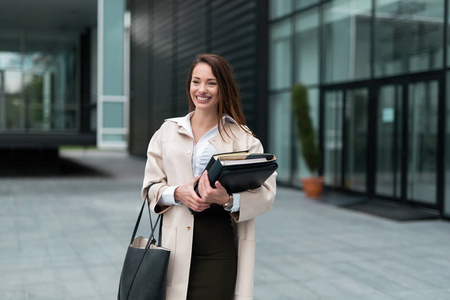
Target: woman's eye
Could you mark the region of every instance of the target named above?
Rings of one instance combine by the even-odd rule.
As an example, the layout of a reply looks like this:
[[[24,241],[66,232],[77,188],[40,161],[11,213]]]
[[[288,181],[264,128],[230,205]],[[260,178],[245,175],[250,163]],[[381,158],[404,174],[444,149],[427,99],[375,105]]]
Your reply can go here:
[[[195,80],[191,82],[194,84],[198,84],[199,82]]]
[[[218,84],[214,82],[210,82],[209,85],[213,85],[214,86]]]

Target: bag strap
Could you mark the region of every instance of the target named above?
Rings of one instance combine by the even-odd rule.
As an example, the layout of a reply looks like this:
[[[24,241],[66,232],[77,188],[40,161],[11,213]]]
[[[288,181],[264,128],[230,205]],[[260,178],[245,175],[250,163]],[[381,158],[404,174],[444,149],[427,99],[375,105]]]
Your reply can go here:
[[[146,191],[146,195],[145,199],[142,204],[136,223],[133,232],[130,242],[130,244],[132,244],[136,236],[139,226],[145,205],[147,203],[148,210],[149,214],[151,233],[148,240],[146,247],[147,248],[149,248],[151,244],[155,244],[156,242],[154,234],[154,232],[157,226],[158,222],[160,222],[159,234],[159,241],[158,246],[162,245],[161,244],[162,221],[162,217],[160,214],[153,225],[151,215],[150,202],[148,198],[148,191],[149,189],[153,184],[148,187]]]

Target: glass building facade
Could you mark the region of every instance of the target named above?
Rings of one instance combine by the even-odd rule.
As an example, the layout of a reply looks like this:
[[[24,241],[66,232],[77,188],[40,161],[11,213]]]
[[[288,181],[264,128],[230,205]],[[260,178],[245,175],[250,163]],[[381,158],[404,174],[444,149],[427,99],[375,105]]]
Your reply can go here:
[[[27,31],[0,31],[0,132],[7,132],[46,132],[50,131],[73,132],[79,129],[79,86],[77,57],[79,53],[79,43],[78,36],[74,34],[38,34]]]
[[[126,11],[126,1],[105,0],[53,1],[43,2],[24,0],[11,3],[0,2],[0,10],[2,14],[0,21],[0,153],[13,152],[18,149],[57,149],[61,146],[70,145],[95,145],[107,148],[126,148],[128,138],[129,96],[129,34],[130,18]]]
[[[330,188],[398,201],[438,210],[443,215],[450,216],[450,101],[448,96],[450,84],[449,74],[449,1],[441,0],[308,0],[269,0],[269,114],[271,133],[269,137],[269,148],[276,153],[279,161],[279,181],[290,185],[300,186],[299,178],[309,174],[301,157],[292,117],[290,92],[293,85],[301,82],[307,86],[313,118],[322,154],[321,173],[324,177],[326,186]]]

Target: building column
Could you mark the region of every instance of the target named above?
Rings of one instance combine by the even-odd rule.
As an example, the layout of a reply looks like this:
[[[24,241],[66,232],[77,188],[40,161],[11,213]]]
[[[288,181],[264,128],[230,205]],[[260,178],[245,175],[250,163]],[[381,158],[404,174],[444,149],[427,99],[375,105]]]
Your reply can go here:
[[[125,12],[125,0],[98,0],[98,76],[97,127],[97,146],[100,148],[127,148],[128,142],[128,117],[129,97],[125,82],[128,80],[126,70],[128,63],[125,56],[125,24],[124,20]]]

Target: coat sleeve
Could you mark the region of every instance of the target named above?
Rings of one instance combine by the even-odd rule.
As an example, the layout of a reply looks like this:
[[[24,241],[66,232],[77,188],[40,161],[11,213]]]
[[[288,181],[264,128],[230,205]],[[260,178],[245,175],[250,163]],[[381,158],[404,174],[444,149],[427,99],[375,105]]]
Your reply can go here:
[[[274,201],[275,196],[276,192],[276,178],[277,174],[276,172],[270,176],[262,186],[256,189],[246,191],[240,194],[240,211],[231,213],[231,215],[236,222],[242,222],[250,220],[256,217],[269,211]],[[264,153],[263,148],[259,140],[251,136],[251,139],[249,149],[249,153]]]
[[[162,145],[161,141],[162,131],[161,127],[153,136],[150,141],[147,152],[147,159],[145,169],[143,184],[141,192],[143,199],[146,199],[147,193],[150,201],[150,206],[155,213],[164,213],[171,206],[158,206],[157,203],[166,188],[168,187],[167,182],[167,177],[164,171],[164,168],[162,154]]]

